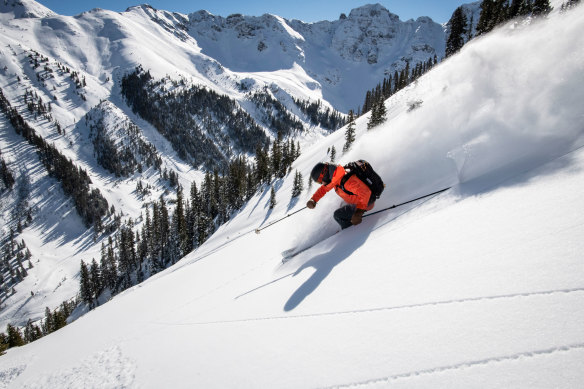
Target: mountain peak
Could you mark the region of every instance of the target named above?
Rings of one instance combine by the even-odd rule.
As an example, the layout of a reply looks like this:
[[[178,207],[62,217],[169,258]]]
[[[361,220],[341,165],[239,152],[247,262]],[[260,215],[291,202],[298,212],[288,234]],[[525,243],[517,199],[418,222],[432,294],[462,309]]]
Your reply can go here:
[[[57,15],[56,13],[44,6],[33,0],[5,0],[0,3],[0,13],[13,13],[15,19],[34,18],[53,17]]]
[[[369,4],[356,8],[352,9],[349,15],[349,19],[365,18],[378,19],[387,19],[393,21],[399,21],[399,16],[390,12],[389,10],[382,5],[378,3],[374,4]]]

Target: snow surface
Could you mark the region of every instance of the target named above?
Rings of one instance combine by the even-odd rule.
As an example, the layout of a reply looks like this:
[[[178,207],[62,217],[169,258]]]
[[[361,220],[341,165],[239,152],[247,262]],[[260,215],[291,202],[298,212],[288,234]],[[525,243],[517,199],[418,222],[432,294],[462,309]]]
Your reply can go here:
[[[63,329],[26,346],[10,350],[0,360],[0,388],[109,387],[299,388],[310,387],[484,388],[488,387],[579,388],[584,380],[584,239],[584,111],[584,37],[581,33],[584,10],[582,6],[572,12],[528,25],[509,25],[472,42],[456,55],[386,102],[388,121],[374,130],[366,131],[367,116],[357,120],[358,140],[342,161],[365,156],[382,176],[388,187],[376,206],[376,210],[452,185],[451,191],[363,219],[363,224],[326,238],[337,229],[330,216],[341,201],[331,192],[311,211],[305,210],[256,234],[254,230],[301,208],[315,187],[296,200],[289,199],[294,175],[276,183],[278,206],[268,212],[269,190],[254,198],[204,245],[162,273],[123,293]],[[342,130],[306,148],[294,167],[307,175],[314,162],[325,159],[328,146],[343,147]],[[322,242],[282,265],[280,252],[294,245],[310,244],[321,238]]]

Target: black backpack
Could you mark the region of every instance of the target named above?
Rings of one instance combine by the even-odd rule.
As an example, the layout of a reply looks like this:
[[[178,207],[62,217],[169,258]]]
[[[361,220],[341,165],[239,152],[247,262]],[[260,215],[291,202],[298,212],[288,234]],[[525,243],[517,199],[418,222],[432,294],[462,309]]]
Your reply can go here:
[[[379,175],[375,172],[370,164],[364,160],[360,160],[351,162],[344,166],[347,173],[341,181],[341,187],[344,191],[344,183],[354,174],[364,183],[369,187],[372,193],[372,198],[378,199],[382,193],[385,187],[385,185]]]

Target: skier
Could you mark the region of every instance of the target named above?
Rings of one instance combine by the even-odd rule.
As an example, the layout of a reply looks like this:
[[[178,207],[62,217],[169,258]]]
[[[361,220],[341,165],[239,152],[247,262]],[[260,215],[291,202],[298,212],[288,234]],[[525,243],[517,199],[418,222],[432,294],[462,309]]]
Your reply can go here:
[[[314,209],[318,201],[329,191],[334,188],[336,193],[348,204],[342,206],[334,212],[334,218],[342,229],[361,223],[364,212],[372,209],[376,200],[376,196],[372,194],[372,190],[355,174],[348,173],[343,166],[318,162],[311,171],[311,178],[317,183],[322,184],[316,191],[307,203],[307,208]]]

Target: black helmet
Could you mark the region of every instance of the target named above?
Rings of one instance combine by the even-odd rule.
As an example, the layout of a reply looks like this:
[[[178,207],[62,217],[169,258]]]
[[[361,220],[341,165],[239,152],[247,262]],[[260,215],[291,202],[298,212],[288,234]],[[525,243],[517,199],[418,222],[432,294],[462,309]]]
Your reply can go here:
[[[330,163],[326,163],[318,162],[314,167],[311,172],[311,179],[320,184],[327,184],[331,182],[335,167],[329,164]]]

